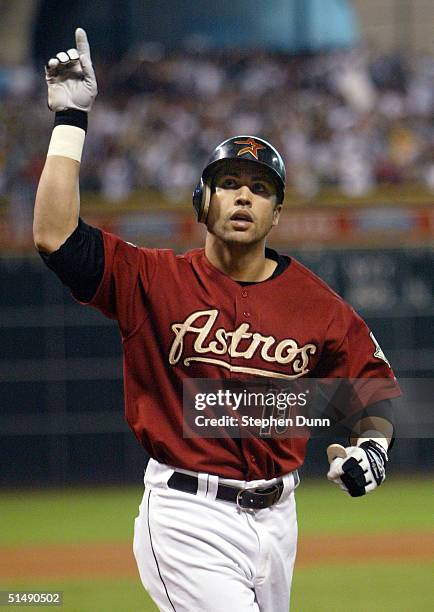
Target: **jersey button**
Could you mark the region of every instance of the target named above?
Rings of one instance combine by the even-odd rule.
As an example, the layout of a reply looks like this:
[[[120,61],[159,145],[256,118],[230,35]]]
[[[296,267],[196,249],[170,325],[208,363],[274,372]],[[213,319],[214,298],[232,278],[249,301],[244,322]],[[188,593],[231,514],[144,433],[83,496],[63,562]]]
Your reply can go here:
[[[252,455],[251,458],[251,462],[254,464],[256,464],[256,460],[255,456]]]
[[[248,317],[247,318],[251,316],[250,312],[244,311],[243,313],[244,317]]]
[[[249,297],[248,296],[248,292],[245,290],[243,290],[241,294],[243,298]]]

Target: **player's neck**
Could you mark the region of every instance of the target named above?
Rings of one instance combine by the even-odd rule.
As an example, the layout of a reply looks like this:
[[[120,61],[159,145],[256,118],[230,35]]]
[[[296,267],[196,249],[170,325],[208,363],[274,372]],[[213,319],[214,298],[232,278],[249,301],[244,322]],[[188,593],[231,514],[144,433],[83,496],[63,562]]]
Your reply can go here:
[[[253,245],[227,244],[215,239],[216,238],[208,233],[205,246],[205,254],[209,262],[216,268],[236,281],[245,282],[259,282],[265,280],[271,276],[276,266],[276,262],[265,257],[265,241]]]

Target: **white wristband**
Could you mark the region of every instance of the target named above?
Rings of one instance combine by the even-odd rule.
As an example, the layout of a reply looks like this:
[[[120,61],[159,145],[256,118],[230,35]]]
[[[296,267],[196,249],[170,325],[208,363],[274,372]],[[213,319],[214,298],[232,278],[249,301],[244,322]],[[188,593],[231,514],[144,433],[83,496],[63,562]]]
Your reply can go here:
[[[357,439],[356,445],[359,446],[366,441],[373,440],[382,446],[387,453],[388,448],[388,444],[387,440],[384,435],[384,434],[376,430],[368,430],[364,432],[363,431],[363,435]]]
[[[70,158],[79,162],[81,162],[82,153],[85,139],[86,132],[81,128],[69,125],[58,125],[54,127],[51,138],[48,151],[47,156],[61,156]]]

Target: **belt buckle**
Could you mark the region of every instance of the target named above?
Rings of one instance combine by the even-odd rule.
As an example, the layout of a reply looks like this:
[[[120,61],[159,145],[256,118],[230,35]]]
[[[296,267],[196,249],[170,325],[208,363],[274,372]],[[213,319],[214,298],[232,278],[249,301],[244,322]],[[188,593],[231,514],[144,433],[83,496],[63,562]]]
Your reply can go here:
[[[248,509],[248,506],[243,506],[241,503],[243,494],[247,492],[253,492],[257,490],[254,488],[246,489],[248,488],[242,488],[237,492],[236,503],[237,507],[243,510]]]
[[[247,505],[245,506],[242,505],[242,496],[247,493],[252,493],[260,496],[259,499],[263,496],[263,497],[268,496],[274,493],[275,497],[271,505],[275,503],[276,496],[279,490],[279,484],[275,484],[270,487],[262,487],[248,488],[240,489],[237,495],[236,502],[237,506],[241,509],[261,509],[260,505],[255,507]],[[267,506],[262,506],[262,508],[269,507]],[[266,493],[261,492],[266,490]]]

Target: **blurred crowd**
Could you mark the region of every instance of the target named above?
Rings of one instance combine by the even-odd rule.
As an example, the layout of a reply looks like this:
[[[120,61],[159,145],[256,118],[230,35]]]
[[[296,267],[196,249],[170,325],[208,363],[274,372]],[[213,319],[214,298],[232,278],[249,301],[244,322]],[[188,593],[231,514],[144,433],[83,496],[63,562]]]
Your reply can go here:
[[[396,55],[368,60],[360,50],[340,52],[311,57],[292,57],[268,53],[224,53],[188,52],[169,54],[157,45],[150,44],[134,51],[115,65],[96,64],[100,94],[91,115],[81,177],[82,188],[100,193],[110,201],[121,201],[138,188],[153,188],[172,201],[182,200],[192,190],[211,150],[226,137],[238,134],[255,134],[268,140],[280,150],[286,161],[289,184],[295,192],[306,198],[314,197],[325,186],[334,186],[346,196],[369,196],[379,185],[416,183],[434,192],[434,57],[402,58]],[[29,68],[0,69],[0,197],[8,196],[18,213],[34,189],[45,159],[52,119],[46,105],[46,92],[42,73]]]

